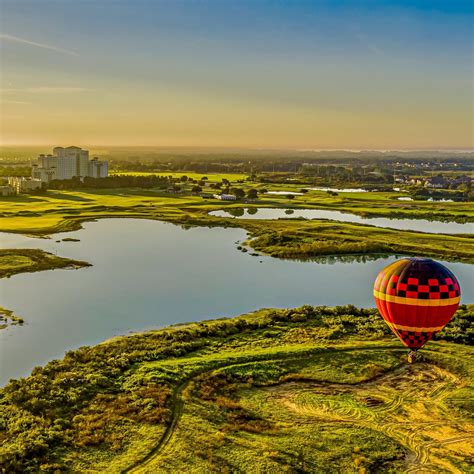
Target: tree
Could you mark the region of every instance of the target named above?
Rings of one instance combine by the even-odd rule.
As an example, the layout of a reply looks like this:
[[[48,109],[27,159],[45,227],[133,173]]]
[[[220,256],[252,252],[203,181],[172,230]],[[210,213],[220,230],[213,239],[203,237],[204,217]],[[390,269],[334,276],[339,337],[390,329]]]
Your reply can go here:
[[[252,188],[253,189],[248,190],[247,195],[248,198],[251,199],[256,199],[258,198],[258,194],[257,190]]]
[[[287,194],[286,197],[288,199],[294,199],[295,196],[292,194]]]
[[[230,208],[228,211],[232,216],[237,217],[241,217],[243,216],[245,212],[243,208]]]
[[[243,199],[241,198],[245,197],[245,191],[240,188],[232,188],[231,192],[239,199]]]
[[[188,177],[185,175],[184,175],[180,177],[180,181],[184,183],[188,181]]]
[[[194,187],[193,185],[191,192],[196,194],[201,192],[202,190],[201,186],[195,185]]]

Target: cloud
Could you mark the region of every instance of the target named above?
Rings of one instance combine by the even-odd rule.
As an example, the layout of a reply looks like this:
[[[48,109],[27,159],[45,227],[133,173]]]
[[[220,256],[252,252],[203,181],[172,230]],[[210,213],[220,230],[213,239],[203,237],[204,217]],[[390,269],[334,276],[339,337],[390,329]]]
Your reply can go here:
[[[0,40],[23,44],[35,47],[49,50],[69,55],[78,56],[78,53],[70,50],[43,43],[38,42],[29,40],[28,39],[4,33],[0,33]]]

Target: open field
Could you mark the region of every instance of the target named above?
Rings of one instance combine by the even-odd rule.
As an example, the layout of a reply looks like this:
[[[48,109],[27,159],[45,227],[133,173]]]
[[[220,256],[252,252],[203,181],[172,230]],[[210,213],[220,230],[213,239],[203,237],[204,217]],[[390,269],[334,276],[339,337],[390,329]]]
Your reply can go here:
[[[403,202],[389,199],[392,193],[348,193],[344,196],[330,196],[324,192],[310,192],[290,200],[283,196],[265,196],[257,200],[247,203],[227,203],[215,200],[205,200],[188,192],[181,194],[169,194],[157,189],[115,189],[111,190],[66,191],[50,191],[45,195],[24,195],[0,200],[0,231],[45,235],[57,232],[78,229],[83,221],[107,217],[134,217],[167,221],[182,225],[221,226],[242,227],[249,232],[252,246],[260,251],[277,257],[294,258],[313,258],[326,255],[369,254],[390,254],[423,255],[447,260],[469,262],[474,262],[474,238],[470,235],[439,235],[379,228],[372,226],[320,220],[283,220],[275,221],[253,220],[234,220],[207,215],[212,210],[248,207],[267,207],[312,208],[341,210],[366,215],[382,215],[396,217],[438,217],[443,219],[472,220],[474,212],[466,203],[447,203]]]
[[[45,232],[55,224],[51,222],[46,222],[48,213],[52,217],[75,212],[100,211],[99,206],[110,208],[111,211],[129,210],[140,205],[147,206],[154,205],[163,208],[170,207],[213,210],[225,207],[242,207],[242,203],[227,203],[214,200],[203,201],[201,197],[191,195],[190,190],[192,185],[184,185],[183,194],[169,194],[159,189],[141,189],[135,188],[74,191],[48,191],[46,195],[21,195],[16,197],[0,198],[0,229],[16,230],[12,217],[36,217],[39,222],[38,227],[45,228]],[[340,193],[335,197],[323,191],[310,191],[305,194],[289,200],[285,195],[276,195],[260,194],[258,200],[244,203],[244,207],[270,207],[304,209],[322,209],[343,211],[363,216],[402,218],[434,219],[447,221],[474,222],[474,212],[472,203],[460,202],[397,201],[397,198],[406,194],[393,192]],[[266,185],[247,182],[241,183],[231,180],[231,184],[246,191],[253,188],[284,192],[299,192],[301,186],[288,184],[284,185],[274,184]],[[209,182],[219,181],[226,176],[240,177],[240,175],[209,175]],[[212,194],[215,190],[204,186],[203,191]]]
[[[153,175],[170,176],[174,178],[180,178],[184,176],[188,177],[189,179],[200,180],[204,177],[206,177],[209,183],[215,183],[220,182],[224,179],[226,179],[233,183],[246,180],[248,175],[240,173],[208,173],[182,172],[161,172],[157,173],[145,172],[133,172],[127,171],[125,172],[112,172],[111,175],[117,175],[148,176]]]
[[[398,472],[403,471],[468,472],[472,466],[472,395],[473,343],[472,307],[462,307],[440,336],[446,340],[427,343],[419,363],[409,367],[405,362],[406,349],[393,337],[375,310],[361,310],[351,307],[305,307],[289,310],[262,310],[236,318],[184,325],[113,339],[96,346],[69,352],[64,358],[34,370],[29,378],[10,382],[0,393],[0,405],[3,414],[0,425],[0,463],[7,472],[49,472],[70,470],[74,472],[185,472],[192,464],[194,472],[221,472],[225,471],[282,472],[342,470],[346,472]]]

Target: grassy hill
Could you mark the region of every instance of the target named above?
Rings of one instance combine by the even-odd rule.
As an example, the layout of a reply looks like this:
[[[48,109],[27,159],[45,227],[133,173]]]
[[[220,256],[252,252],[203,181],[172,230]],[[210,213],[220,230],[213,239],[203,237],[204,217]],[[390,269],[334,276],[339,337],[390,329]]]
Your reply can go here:
[[[406,350],[389,331],[375,310],[351,307],[305,307],[288,310],[265,309],[233,319],[202,322],[117,338],[93,347],[84,347],[33,371],[27,379],[13,380],[0,391],[0,465],[3,472],[392,472],[422,469],[431,472],[467,472],[473,469],[472,373],[474,365],[472,307],[463,306],[438,340],[427,344],[418,363],[411,366],[406,363]]]

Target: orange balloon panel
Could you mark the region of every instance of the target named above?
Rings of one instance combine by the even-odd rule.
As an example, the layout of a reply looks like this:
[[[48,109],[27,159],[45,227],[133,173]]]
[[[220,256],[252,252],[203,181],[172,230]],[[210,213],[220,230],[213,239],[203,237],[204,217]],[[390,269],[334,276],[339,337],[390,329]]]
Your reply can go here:
[[[419,349],[449,322],[459,306],[461,293],[459,284],[453,273],[444,266],[439,263],[427,258],[404,258],[389,265],[380,272],[374,284],[374,296],[377,307],[384,320],[405,345],[411,349]]]

